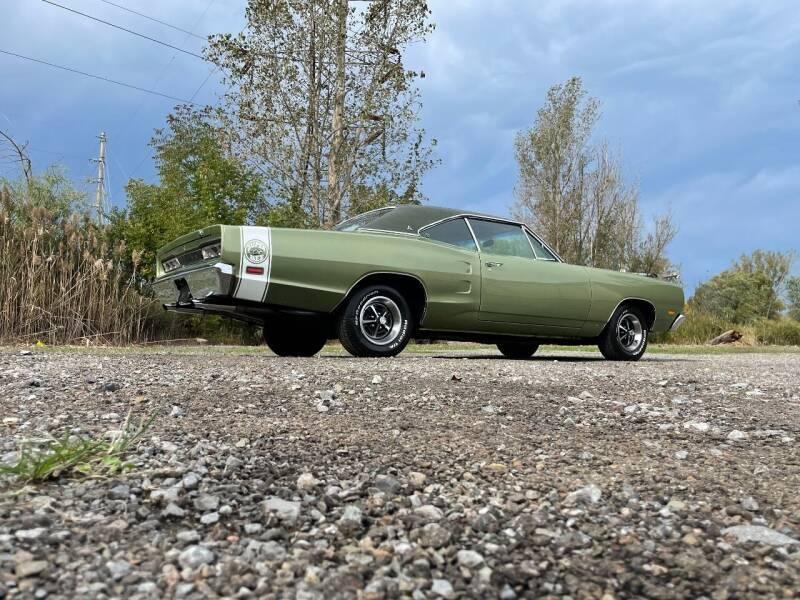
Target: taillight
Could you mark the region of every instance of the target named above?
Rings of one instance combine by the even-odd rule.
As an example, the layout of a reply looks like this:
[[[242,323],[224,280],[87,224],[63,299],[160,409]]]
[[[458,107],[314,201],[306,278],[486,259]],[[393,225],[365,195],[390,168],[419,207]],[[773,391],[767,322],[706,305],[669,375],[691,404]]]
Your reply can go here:
[[[217,243],[206,246],[201,249],[202,256],[203,260],[219,257],[221,250],[221,245],[218,241]]]
[[[248,274],[259,275],[263,275],[264,273],[264,269],[263,267],[259,267],[247,266],[246,269],[246,273]]]
[[[170,272],[175,270],[180,267],[180,262],[178,258],[175,257],[163,262],[163,267],[165,272]]]

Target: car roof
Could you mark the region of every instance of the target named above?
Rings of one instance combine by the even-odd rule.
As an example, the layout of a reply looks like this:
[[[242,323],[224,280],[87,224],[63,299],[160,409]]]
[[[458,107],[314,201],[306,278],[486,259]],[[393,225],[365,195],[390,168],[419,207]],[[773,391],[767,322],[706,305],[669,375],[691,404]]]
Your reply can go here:
[[[364,229],[377,230],[417,234],[420,229],[433,223],[462,215],[486,217],[497,220],[505,220],[500,218],[475,212],[443,207],[415,205],[400,205],[372,220]]]

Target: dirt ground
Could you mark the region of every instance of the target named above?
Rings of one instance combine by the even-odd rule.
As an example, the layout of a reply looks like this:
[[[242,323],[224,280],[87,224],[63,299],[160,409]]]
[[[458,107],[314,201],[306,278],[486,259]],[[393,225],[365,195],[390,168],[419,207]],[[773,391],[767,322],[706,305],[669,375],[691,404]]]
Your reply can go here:
[[[0,483],[0,598],[53,597],[415,598],[796,598],[800,591],[800,354],[651,355],[637,364],[604,362],[597,353],[545,353],[527,361],[511,361],[489,352],[406,354],[393,360],[354,359],[336,354],[309,359],[279,359],[260,350],[177,349],[48,351],[0,349],[0,461],[15,463],[19,446],[69,434],[101,437],[121,427],[130,409],[134,419],[159,412],[151,428],[127,458],[130,470],[107,477],[63,477],[48,483],[22,485],[7,478]]]

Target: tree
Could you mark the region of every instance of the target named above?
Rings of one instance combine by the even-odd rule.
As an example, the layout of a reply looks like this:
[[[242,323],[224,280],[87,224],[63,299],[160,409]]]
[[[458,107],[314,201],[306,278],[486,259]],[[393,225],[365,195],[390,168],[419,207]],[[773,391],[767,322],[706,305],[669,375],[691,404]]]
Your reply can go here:
[[[229,152],[224,135],[208,111],[200,112],[183,108],[168,117],[167,130],[157,130],[152,140],[160,184],[148,184],[141,180],[130,180],[126,187],[128,202],[127,209],[113,214],[111,218],[113,238],[125,241],[129,247],[142,253],[142,265],[140,272],[145,278],[154,276],[155,253],[160,246],[192,230],[216,223],[233,224],[244,224],[252,220],[254,211],[261,199],[260,177],[245,166]]]
[[[795,276],[787,279],[785,286],[786,288],[786,294],[788,302],[789,316],[794,319],[800,321],[800,277]]]
[[[766,275],[760,272],[750,273],[735,269],[729,269],[720,273],[698,287],[689,302],[690,307],[697,312],[717,316],[726,321],[739,324],[747,324],[764,315],[773,298],[771,283]]]
[[[773,319],[779,317],[784,307],[782,299],[784,292],[790,303],[790,310],[800,298],[800,284],[788,278],[794,258],[794,252],[780,252],[757,250],[749,255],[743,255],[729,268],[699,286],[690,302],[691,306],[699,312],[716,315],[733,322],[742,324],[751,322],[759,318]]]
[[[409,44],[424,40],[434,27],[427,22],[430,12],[424,0],[382,0],[351,6],[348,0],[249,0],[246,12],[247,26],[241,34],[212,36],[207,56],[220,68],[230,89],[225,97],[224,120],[235,152],[261,173],[271,206],[288,204],[288,214],[307,213],[309,224],[331,226],[349,211],[355,188],[386,188],[404,197],[410,193],[417,199],[420,177],[435,164],[423,130],[417,127],[419,94],[414,82],[425,75],[403,67],[403,52]]]
[[[792,251],[783,252],[756,250],[750,255],[742,255],[732,268],[748,273],[761,273],[769,280],[772,292],[772,298],[765,308],[764,317],[771,318],[782,309],[781,296],[784,290],[784,285],[790,273],[796,254]]]
[[[592,145],[590,139],[599,117],[599,101],[587,96],[580,78],[574,77],[565,83],[551,88],[532,128],[518,134],[515,143],[516,155],[519,167],[519,179],[515,189],[516,202],[512,210],[515,217],[532,225],[566,261],[578,264],[659,274],[669,267],[665,251],[677,232],[669,214],[660,216],[654,220],[649,232],[645,232],[639,208],[639,193],[637,187],[625,182],[620,159],[610,151],[606,143]]]

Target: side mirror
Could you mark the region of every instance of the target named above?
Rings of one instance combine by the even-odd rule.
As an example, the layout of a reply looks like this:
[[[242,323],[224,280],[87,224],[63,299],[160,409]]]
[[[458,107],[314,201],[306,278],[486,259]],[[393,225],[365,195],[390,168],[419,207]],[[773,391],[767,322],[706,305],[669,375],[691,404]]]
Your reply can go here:
[[[482,247],[486,248],[490,248],[494,246],[495,240],[491,238],[481,242]]]

